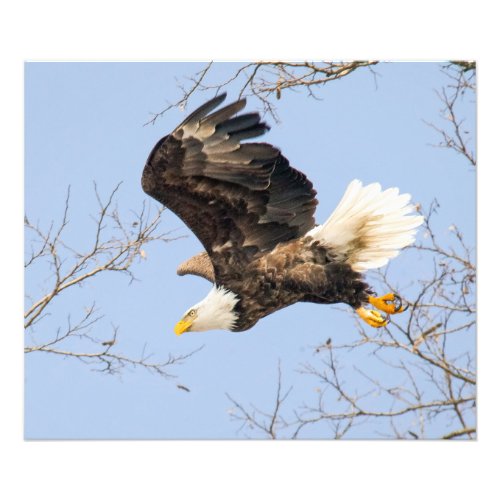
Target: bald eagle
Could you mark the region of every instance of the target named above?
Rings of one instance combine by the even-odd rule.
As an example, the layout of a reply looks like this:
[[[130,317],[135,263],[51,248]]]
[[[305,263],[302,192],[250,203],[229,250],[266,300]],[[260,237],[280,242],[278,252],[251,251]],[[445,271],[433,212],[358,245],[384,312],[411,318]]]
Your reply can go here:
[[[175,333],[221,329],[236,332],[248,330],[263,317],[297,302],[311,302],[321,304],[347,303],[372,327],[386,326],[390,315],[404,311],[401,299],[393,292],[377,298],[362,277],[365,270],[382,267],[403,248],[413,242],[416,229],[422,222],[422,216],[412,215],[414,207],[409,204],[410,196],[399,194],[398,188],[384,190],[376,183],[363,186],[359,180],[352,180],[336,209],[323,225],[315,225],[316,190],[303,173],[293,168],[277,148],[267,143],[242,141],[260,136],[270,129],[256,112],[237,115],[246,105],[245,98],[214,111],[225,99],[226,93],[212,99],[194,111],[170,134],[160,139],[149,155],[142,176],[142,186],[145,192],[177,214],[199,239],[205,250],[178,266],[178,275],[193,274],[210,280],[214,286],[203,300],[189,309],[175,326]]]

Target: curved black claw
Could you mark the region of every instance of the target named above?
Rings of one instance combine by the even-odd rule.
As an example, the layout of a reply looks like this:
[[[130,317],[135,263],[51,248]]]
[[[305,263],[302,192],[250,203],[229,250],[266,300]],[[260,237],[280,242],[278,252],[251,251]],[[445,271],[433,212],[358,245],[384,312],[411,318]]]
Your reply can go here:
[[[398,294],[394,294],[394,298],[393,300],[395,308],[395,313],[401,313],[407,310],[409,306],[409,304],[407,303],[403,305],[403,301],[399,295]]]
[[[385,319],[384,317],[385,324],[382,326],[386,326],[391,323],[391,315],[389,314],[385,314]]]

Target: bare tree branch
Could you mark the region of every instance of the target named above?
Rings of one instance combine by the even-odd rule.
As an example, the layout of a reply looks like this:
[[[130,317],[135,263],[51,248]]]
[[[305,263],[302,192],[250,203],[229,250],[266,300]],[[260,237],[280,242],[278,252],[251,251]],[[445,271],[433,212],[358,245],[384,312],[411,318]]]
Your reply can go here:
[[[250,429],[258,429],[271,439],[277,439],[277,430],[288,426],[287,422],[281,417],[280,412],[284,402],[287,398],[293,388],[291,387],[287,390],[283,396],[282,391],[282,381],[281,366],[278,362],[278,380],[274,406],[271,412],[267,413],[260,410],[254,407],[252,410],[247,410],[230,395],[225,394],[234,406],[229,412],[233,419],[242,422],[240,430],[246,427]]]
[[[185,108],[193,94],[198,91],[214,91],[218,94],[231,84],[239,85],[238,98],[253,96],[257,97],[261,103],[264,114],[269,113],[275,121],[279,121],[276,107],[270,99],[274,96],[279,100],[285,90],[295,91],[299,89],[306,89],[309,96],[317,99],[314,89],[347,76],[356,70],[363,68],[368,68],[374,76],[373,66],[379,61],[362,61],[340,62],[325,61],[319,62],[260,61],[244,64],[222,82],[209,83],[210,70],[213,63],[209,62],[206,66],[193,77],[188,78],[189,85],[179,85],[182,95],[179,100],[157,113],[152,113],[152,117],[146,124],[153,124],[168,111],[176,107]]]
[[[121,373],[122,368],[133,368],[140,367],[145,369],[151,373],[159,375],[166,378],[174,378],[175,376],[166,370],[175,364],[177,366],[203,348],[201,347],[187,354],[181,355],[175,355],[169,354],[166,360],[160,361],[151,361],[149,356],[143,351],[140,357],[132,357],[112,350],[116,343],[116,338],[119,330],[115,327],[112,340],[102,342],[103,348],[92,351],[94,352],[57,349],[51,346],[73,334],[67,334],[53,342],[42,345],[25,347],[25,353],[43,352],[76,359],[86,364],[92,365],[96,365],[95,371],[113,375]]]
[[[462,99],[475,97],[476,87],[476,81],[475,62],[471,61],[453,61],[446,65],[443,70],[451,82],[449,85],[436,92],[443,106],[440,111],[441,117],[446,125],[442,126],[427,122],[426,123],[435,130],[441,137],[441,141],[435,146],[450,149],[460,154],[474,167],[476,167],[476,156],[469,137],[470,129],[465,127],[465,121],[459,118],[457,112],[457,107]]]
[[[453,439],[457,437],[461,437],[465,435],[472,435],[476,434],[476,429],[474,428],[465,428],[454,431],[453,431],[443,436],[442,439]]]
[[[95,366],[95,370],[111,374],[119,373],[123,368],[142,367],[148,371],[166,377],[172,377],[168,369],[173,365],[183,362],[198,350],[182,355],[168,355],[167,360],[153,361],[150,354],[146,354],[146,345],[140,356],[130,356],[119,351],[118,327],[113,326],[112,332],[103,339],[98,338],[93,329],[104,317],[98,313],[95,303],[85,308],[81,318],[75,322],[69,314],[65,324],[58,327],[55,333],[42,322],[54,309],[56,298],[77,286],[82,286],[104,273],[115,272],[125,275],[132,282],[135,278],[133,266],[146,258],[145,247],[154,242],[169,243],[175,239],[170,232],[160,232],[160,219],[163,207],[151,216],[145,202],[139,212],[132,212],[132,220],[124,221],[115,204],[115,200],[120,184],[115,187],[109,196],[103,200],[94,182],[94,191],[98,207],[97,216],[93,217],[94,233],[86,250],[75,250],[63,240],[69,224],[70,202],[70,187],[67,192],[62,219],[57,225],[53,221],[46,231],[38,224],[33,224],[26,215],[25,225],[29,247],[25,264],[28,284],[30,273],[36,266],[42,268],[47,275],[48,289],[38,298],[27,297],[28,303],[25,314],[26,354],[47,353],[75,359]]]

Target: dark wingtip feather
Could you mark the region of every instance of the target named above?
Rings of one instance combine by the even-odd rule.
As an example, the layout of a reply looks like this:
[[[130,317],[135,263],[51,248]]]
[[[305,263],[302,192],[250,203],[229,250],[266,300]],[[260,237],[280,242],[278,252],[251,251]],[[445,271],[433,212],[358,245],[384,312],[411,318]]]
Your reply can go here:
[[[220,105],[225,100],[227,96],[226,91],[206,102],[206,103],[199,107],[188,116],[176,129],[177,130],[181,128],[188,123],[193,121],[199,121]]]
[[[277,243],[301,236],[314,226],[315,191],[305,175],[292,168],[276,147],[265,143],[241,141],[263,135],[270,127],[262,121],[258,112],[238,114],[245,106],[245,100],[239,100],[215,110],[227,98],[224,92],[196,109],[169,135],[160,140],[155,147],[145,168],[142,180],[144,190],[179,215],[194,232],[209,252],[216,246],[227,241],[264,251],[273,248]]]
[[[231,117],[243,109],[246,105],[246,99],[241,99],[236,101],[205,117],[201,120],[201,124],[211,124],[215,126],[223,122]]]

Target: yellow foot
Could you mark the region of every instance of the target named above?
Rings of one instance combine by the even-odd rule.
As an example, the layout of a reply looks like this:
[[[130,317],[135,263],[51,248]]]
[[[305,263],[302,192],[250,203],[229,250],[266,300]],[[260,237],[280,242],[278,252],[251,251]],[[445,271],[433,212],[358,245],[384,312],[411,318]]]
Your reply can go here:
[[[396,314],[404,312],[408,306],[404,307],[401,298],[397,295],[393,293],[389,293],[385,295],[380,297],[369,297],[369,303],[378,309],[388,314]]]
[[[368,324],[373,327],[378,328],[382,327],[387,325],[389,321],[389,316],[383,316],[380,312],[373,310],[366,309],[360,306],[356,311],[359,316]]]

